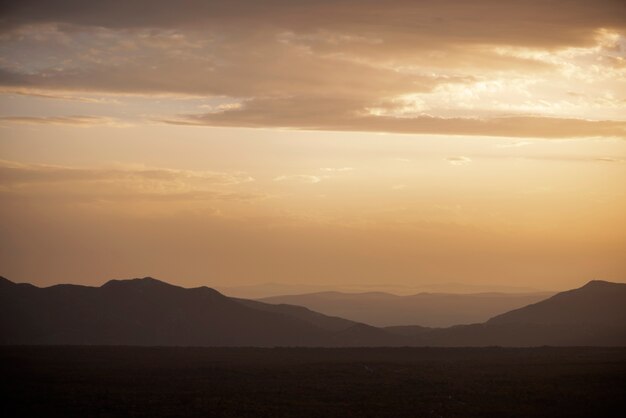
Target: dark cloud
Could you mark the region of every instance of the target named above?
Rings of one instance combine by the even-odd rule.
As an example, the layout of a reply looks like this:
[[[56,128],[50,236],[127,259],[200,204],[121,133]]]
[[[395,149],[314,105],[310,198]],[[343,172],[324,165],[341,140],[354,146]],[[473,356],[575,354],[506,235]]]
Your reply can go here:
[[[398,94],[405,91],[428,91],[440,83],[467,80],[431,75],[399,73],[364,63],[355,62],[335,56],[316,56],[302,51],[296,46],[283,44],[273,39],[251,39],[236,45],[236,49],[229,43],[210,44],[200,50],[194,50],[184,57],[169,54],[167,47],[144,50],[142,45],[138,45],[142,50],[141,55],[132,51],[126,56],[116,50],[108,52],[104,50],[98,50],[99,59],[92,62],[81,62],[88,48],[78,50],[74,55],[76,67],[50,68],[27,73],[5,69],[0,72],[0,86],[11,89],[26,87],[41,89],[153,94],[164,93],[242,97],[283,94],[314,94],[323,89],[339,97],[374,97]]]
[[[357,103],[324,98],[310,99],[282,98],[280,99],[261,99],[248,102],[243,108],[221,112],[198,115],[191,115],[165,122],[176,124],[219,126],[237,126],[255,128],[288,128],[312,130],[362,131],[414,134],[472,135],[510,137],[536,137],[551,138],[608,136],[626,138],[626,121],[592,121],[579,119],[533,116],[494,117],[485,119],[473,118],[444,118],[425,115],[414,117],[373,116],[363,113]]]
[[[383,2],[374,0],[308,0],[302,1],[280,0],[259,1],[251,0],[212,1],[202,0],[185,0],[174,3],[166,0],[111,0],[104,2],[90,2],[79,0],[22,0],[3,3],[1,14],[5,27],[36,22],[60,22],[82,25],[121,28],[144,27],[197,27],[237,25],[241,30],[257,31],[264,27],[277,27],[305,32],[322,28],[370,36],[381,36],[399,42],[422,44],[432,39],[457,43],[497,42],[506,44],[545,45],[578,44],[588,42],[589,32],[601,27],[624,27],[626,19],[626,6],[619,0],[588,1],[584,0],[560,0],[554,1],[532,0],[524,1],[482,0],[469,2],[462,0],[392,0]]]
[[[528,116],[505,99],[491,107],[474,92],[476,100],[464,114],[492,116],[480,118],[455,117],[461,113],[454,107],[460,96],[442,95],[445,100],[421,111],[418,107],[403,114],[397,97],[432,92],[443,86],[466,85],[501,76],[503,88],[513,91],[508,97],[522,96],[522,105],[562,100],[557,94],[526,101],[530,91],[516,92],[515,77],[527,76],[528,87],[536,81],[567,69],[561,61],[521,52],[514,47],[532,47],[546,53],[571,46],[598,46],[598,35],[609,30],[626,32],[626,7],[623,1],[607,0],[592,2],[581,0],[530,1],[394,0],[384,2],[371,0],[271,1],[210,1],[190,0],[175,3],[159,0],[90,2],[74,0],[26,0],[3,5],[1,10],[3,58],[0,62],[0,90],[54,96],[51,92],[82,92],[156,95],[165,94],[220,97],[231,103],[242,102],[241,109],[168,119],[170,123],[219,126],[277,127],[306,129],[557,138],[561,137],[624,136],[624,122],[593,114],[593,121],[567,117],[582,115],[578,108],[559,117]],[[75,117],[6,117],[4,122],[90,124],[103,122]],[[621,62],[619,43],[604,45],[608,63]],[[590,67],[589,62],[576,63],[575,72]],[[588,83],[589,73],[576,76]],[[367,111],[376,108],[388,111],[382,114]],[[497,117],[504,113],[517,113],[509,117]]]

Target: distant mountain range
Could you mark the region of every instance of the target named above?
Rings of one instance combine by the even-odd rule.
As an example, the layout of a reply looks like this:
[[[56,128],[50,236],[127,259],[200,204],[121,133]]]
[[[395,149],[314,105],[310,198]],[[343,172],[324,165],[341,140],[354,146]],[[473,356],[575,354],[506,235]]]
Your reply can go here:
[[[447,328],[429,328],[417,326],[398,326],[379,328],[340,318],[321,314],[299,306],[283,304],[278,305],[243,299],[230,298],[212,289],[205,287],[186,289],[150,278],[110,281],[100,287],[61,285],[39,288],[29,284],[18,284],[0,277],[0,344],[148,345],[171,346],[323,346],[334,347],[357,346],[468,346],[498,345],[509,346],[554,345],[626,345],[626,284],[593,281],[579,289],[560,293],[540,302],[496,316],[481,324],[455,326]]]
[[[352,284],[334,285],[330,287],[326,285],[299,284],[289,283],[267,283],[233,286],[215,286],[216,290],[229,296],[250,299],[260,299],[284,295],[296,295],[325,292],[329,291],[345,293],[364,293],[379,292],[390,293],[394,295],[413,295],[419,293],[443,293],[456,294],[489,293],[556,293],[529,287],[483,284],[471,284],[447,282],[440,283],[429,283],[414,285],[388,284]]]
[[[401,296],[379,292],[355,293],[331,292],[320,292],[311,294],[276,296],[259,300],[263,302],[275,304],[290,304],[302,306],[329,315],[341,317],[375,326],[416,325],[431,327],[446,327],[454,325],[483,322],[498,314],[546,299],[554,293],[488,293],[466,294],[422,293],[406,296]]]

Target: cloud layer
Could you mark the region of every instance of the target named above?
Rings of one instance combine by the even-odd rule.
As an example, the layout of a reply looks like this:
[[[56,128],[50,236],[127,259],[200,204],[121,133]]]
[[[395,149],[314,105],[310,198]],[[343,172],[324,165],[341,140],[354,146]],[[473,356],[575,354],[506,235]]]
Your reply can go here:
[[[281,1],[187,1],[173,8],[170,2],[134,1],[86,2],[68,0],[15,2],[3,6],[0,20],[4,29],[0,34],[0,91],[41,97],[77,93],[121,95],[172,96],[171,113],[157,119],[179,124],[432,134],[559,138],[598,136],[623,137],[626,105],[626,12],[623,2],[608,0],[598,2],[558,0],[521,2],[484,0],[469,3],[456,0],[434,1]],[[223,106],[184,113],[176,112],[175,97],[203,97],[217,99]],[[59,121],[71,115],[32,119],[33,115],[10,115],[15,122]]]
[[[0,160],[0,198],[6,203],[22,199],[65,202],[82,201],[116,202],[123,201],[147,201],[174,202],[236,200],[246,200],[259,197],[253,193],[237,190],[236,186],[254,181],[253,177],[240,173],[227,173],[140,167],[86,168],[39,164],[28,164]]]

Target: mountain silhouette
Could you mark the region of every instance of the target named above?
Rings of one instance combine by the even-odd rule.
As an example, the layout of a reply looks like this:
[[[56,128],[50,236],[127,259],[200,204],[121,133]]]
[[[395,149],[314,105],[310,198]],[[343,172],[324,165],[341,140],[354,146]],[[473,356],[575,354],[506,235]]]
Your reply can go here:
[[[278,313],[291,316],[300,319],[325,330],[332,331],[344,331],[360,324],[356,322],[337,317],[329,316],[313,311],[305,307],[287,304],[272,304],[251,300],[235,298],[231,298],[248,307],[268,312]]]
[[[593,280],[580,288],[559,293],[543,301],[499,315],[489,320],[488,324],[528,324],[551,325],[586,325],[619,327],[626,325],[626,284],[609,282],[597,280]]]
[[[28,284],[17,284],[0,277],[0,344],[20,344],[201,346],[459,346],[611,345],[626,345],[626,284],[594,281],[578,289],[560,293],[540,302],[496,316],[483,323],[442,328],[431,328],[419,326],[396,326],[380,328],[315,312],[303,307],[285,304],[275,305],[250,300],[230,298],[209,287],[187,289],[147,277],[142,279],[112,280],[100,287],[73,285],[59,285],[41,288]]]
[[[298,305],[329,315],[341,317],[379,327],[389,326],[416,325],[431,327],[444,327],[461,324],[469,324],[483,322],[496,315],[540,301],[554,293],[483,293],[467,294],[421,293],[413,295],[402,296],[381,292],[351,293],[335,292],[318,292],[309,294],[276,296],[260,299],[261,302]]]
[[[265,305],[259,302],[231,299],[208,287],[186,289],[147,277],[142,279],[112,280],[100,287],[62,285],[40,288],[27,284],[15,284],[4,278],[0,280],[0,311],[1,343],[7,344],[171,345],[192,346],[288,346],[351,345],[342,338],[342,332],[348,332],[348,339],[355,344],[368,343],[382,333],[388,338],[389,334],[377,329],[361,342],[354,339],[348,329],[359,324],[345,320],[327,317],[300,307]]]
[[[438,329],[426,329],[422,327],[387,327],[386,331],[412,338],[412,345],[454,346],[486,346],[490,345],[511,346],[534,346],[545,345],[568,346],[626,346],[626,284],[601,281],[591,281],[583,287],[559,293],[543,301],[496,316],[484,323]]]

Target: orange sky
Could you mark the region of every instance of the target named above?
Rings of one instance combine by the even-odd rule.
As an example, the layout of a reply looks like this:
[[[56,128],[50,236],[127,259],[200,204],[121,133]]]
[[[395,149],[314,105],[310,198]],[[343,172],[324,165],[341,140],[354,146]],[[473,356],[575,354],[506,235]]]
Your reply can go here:
[[[181,285],[225,286],[271,282],[338,286],[355,285],[381,289],[449,282],[563,289],[595,278],[626,282],[626,6],[620,1],[360,1],[183,2],[174,9],[165,1],[112,1],[93,4],[71,0],[27,1],[0,7],[0,275],[41,285],[63,282],[99,284],[108,279],[151,275]]]

